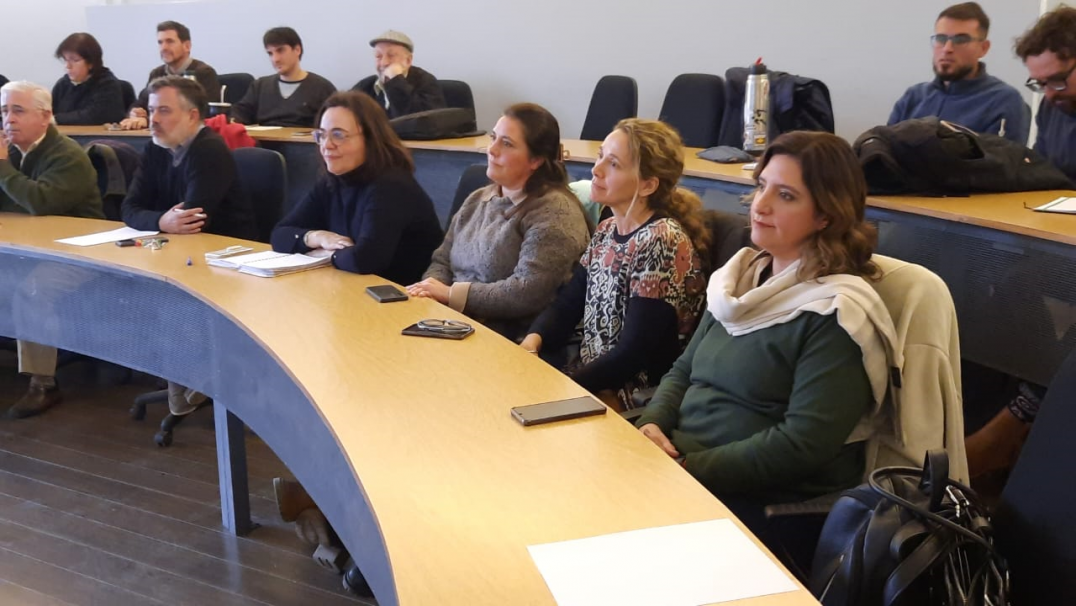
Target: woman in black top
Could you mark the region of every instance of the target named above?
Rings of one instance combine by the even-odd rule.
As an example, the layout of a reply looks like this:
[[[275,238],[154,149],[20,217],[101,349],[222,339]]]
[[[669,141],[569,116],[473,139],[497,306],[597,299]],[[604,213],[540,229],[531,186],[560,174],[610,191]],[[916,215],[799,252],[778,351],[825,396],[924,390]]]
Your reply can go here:
[[[342,92],[331,96],[322,107],[314,135],[328,173],[321,178],[307,196],[274,228],[271,238],[273,249],[281,252],[331,254],[334,267],[355,273],[376,275],[406,285],[419,280],[443,234],[431,200],[414,178],[414,166],[409,153],[392,130],[384,111],[370,98],[360,93]]]
[[[55,57],[64,63],[66,74],[57,81],[52,90],[53,112],[57,125],[97,125],[121,121],[126,114],[120,82],[103,63],[103,51],[95,38],[87,33],[74,33],[65,38],[56,49]]]

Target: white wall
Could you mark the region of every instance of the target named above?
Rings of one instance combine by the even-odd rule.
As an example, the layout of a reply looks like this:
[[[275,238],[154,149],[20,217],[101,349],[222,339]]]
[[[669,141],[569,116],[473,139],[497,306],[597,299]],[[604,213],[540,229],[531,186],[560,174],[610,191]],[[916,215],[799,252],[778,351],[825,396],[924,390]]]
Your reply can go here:
[[[504,105],[523,99],[544,104],[559,117],[565,137],[578,136],[594,84],[601,75],[614,73],[635,76],[640,86],[640,116],[656,117],[668,82],[680,72],[722,73],[731,65],[746,65],[761,55],[772,68],[820,78],[829,85],[834,100],[838,133],[850,139],[887,118],[893,103],[908,85],[931,78],[929,38],[937,12],[952,2],[931,0],[828,0],[820,3],[797,0],[756,0],[749,2],[674,0],[646,4],[619,0],[547,0],[523,3],[494,0],[375,2],[368,0],[221,0],[173,3],[142,2],[103,6],[106,0],[40,0],[21,11],[38,13],[22,36],[43,41],[13,55],[0,48],[0,73],[21,73],[50,83],[61,74],[49,51],[81,22],[69,13],[85,5],[86,25],[106,49],[106,62],[119,76],[141,87],[149,70],[156,65],[155,23],[169,18],[180,21],[192,28],[193,54],[222,72],[247,71],[262,76],[270,71],[261,46],[261,34],[269,27],[285,24],[296,28],[306,41],[304,67],[327,77],[340,87],[349,87],[373,70],[367,39],[390,27],[407,32],[416,42],[416,63],[440,77],[467,80],[475,91],[480,127],[490,127]],[[994,47],[987,59],[991,73],[1019,87],[1027,75],[1011,53],[1012,40],[1037,18],[1041,0],[981,0],[991,18]]]
[[[0,36],[0,73],[12,80],[25,79],[38,82],[49,87],[63,74],[63,68],[54,57],[55,49],[68,34],[79,31],[86,31],[87,25],[86,7],[105,4],[108,0],[36,0],[30,1],[0,0],[0,26],[3,32]],[[109,57],[106,51],[106,65]]]

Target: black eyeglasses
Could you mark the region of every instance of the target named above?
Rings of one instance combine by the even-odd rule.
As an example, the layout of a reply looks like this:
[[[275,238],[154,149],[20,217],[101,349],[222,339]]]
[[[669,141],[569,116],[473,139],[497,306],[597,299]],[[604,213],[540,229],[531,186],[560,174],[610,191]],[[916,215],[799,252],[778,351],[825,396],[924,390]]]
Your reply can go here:
[[[1041,93],[1048,89],[1055,91],[1063,91],[1067,89],[1068,85],[1068,79],[1076,68],[1076,62],[1075,64],[1063,73],[1051,77],[1044,81],[1030,78],[1025,82],[1025,86],[1032,91],[1036,93]]]
[[[956,47],[963,46],[971,42],[983,41],[983,38],[974,37],[968,34],[959,34],[951,36],[944,34],[935,34],[930,37],[932,45],[936,47],[944,47],[949,41]]]

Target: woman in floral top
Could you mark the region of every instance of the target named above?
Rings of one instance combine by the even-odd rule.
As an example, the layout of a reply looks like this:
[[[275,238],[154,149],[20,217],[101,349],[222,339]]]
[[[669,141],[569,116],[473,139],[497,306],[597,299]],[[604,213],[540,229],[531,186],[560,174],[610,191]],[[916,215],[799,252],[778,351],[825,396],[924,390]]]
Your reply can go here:
[[[570,282],[562,288],[553,304],[535,320],[521,346],[533,352],[561,349],[582,318],[584,332],[578,360],[569,364],[567,371],[573,379],[617,409],[631,408],[631,392],[657,383],[680,353],[696,325],[703,306],[706,279],[701,264],[709,241],[698,196],[677,186],[684,167],[682,144],[675,130],[661,122],[629,118],[620,122],[603,143],[593,173],[591,200],[608,206],[614,215],[598,227]]]

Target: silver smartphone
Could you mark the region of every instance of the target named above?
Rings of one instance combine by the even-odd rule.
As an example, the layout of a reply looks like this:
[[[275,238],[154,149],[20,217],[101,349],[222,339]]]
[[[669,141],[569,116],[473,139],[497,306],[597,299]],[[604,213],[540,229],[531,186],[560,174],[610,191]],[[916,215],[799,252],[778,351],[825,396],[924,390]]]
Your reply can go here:
[[[607,410],[606,406],[590,396],[569,399],[511,408],[511,415],[524,426],[528,426],[589,416],[605,414]]]

